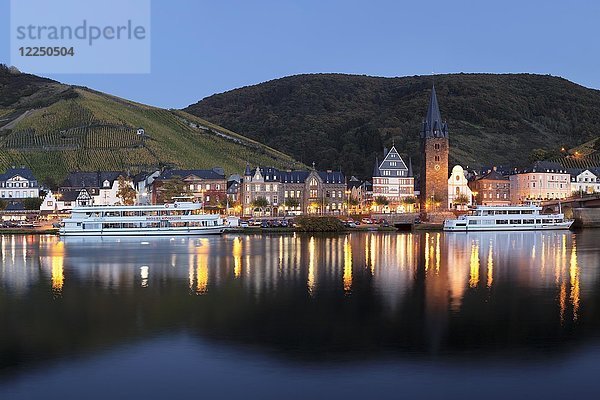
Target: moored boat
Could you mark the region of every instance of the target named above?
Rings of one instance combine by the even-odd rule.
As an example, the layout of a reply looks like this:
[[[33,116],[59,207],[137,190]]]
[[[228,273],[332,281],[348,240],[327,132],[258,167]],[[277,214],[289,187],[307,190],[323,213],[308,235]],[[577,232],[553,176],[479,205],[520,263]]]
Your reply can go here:
[[[554,214],[540,214],[541,207],[534,205],[524,205],[520,206],[477,206],[467,214],[455,219],[444,220],[443,231],[507,231],[534,230],[565,230],[571,227],[573,220],[565,219],[564,214],[560,213]]]
[[[172,235],[198,235],[221,234],[227,226],[224,220],[220,215],[206,214],[202,211],[202,204],[189,202],[178,202],[170,204],[141,206],[89,206],[75,207],[70,217],[63,220],[58,234],[65,236],[149,236]]]

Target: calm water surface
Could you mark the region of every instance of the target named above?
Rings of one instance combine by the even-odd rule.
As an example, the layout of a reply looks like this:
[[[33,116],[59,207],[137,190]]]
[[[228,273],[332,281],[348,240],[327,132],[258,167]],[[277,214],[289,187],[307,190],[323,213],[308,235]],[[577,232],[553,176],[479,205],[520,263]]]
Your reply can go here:
[[[56,398],[61,399],[152,398],[256,398],[261,399],[352,398],[561,398],[570,397],[597,398],[600,388],[600,231],[553,232],[421,234],[365,233],[331,236],[290,235],[189,238],[60,239],[53,236],[2,236],[0,246],[0,399]]]

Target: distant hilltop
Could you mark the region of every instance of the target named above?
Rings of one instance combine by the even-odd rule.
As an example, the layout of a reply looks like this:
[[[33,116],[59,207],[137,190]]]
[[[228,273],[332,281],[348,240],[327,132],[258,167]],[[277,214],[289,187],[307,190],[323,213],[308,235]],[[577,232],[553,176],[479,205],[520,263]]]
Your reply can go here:
[[[442,114],[446,117],[450,131],[450,163],[477,168],[482,166],[501,165],[512,167],[524,166],[540,158],[559,159],[573,147],[595,140],[600,130],[600,91],[586,88],[559,77],[529,74],[458,74],[389,78],[335,74],[311,74],[287,77],[210,96],[188,107],[185,111],[245,135],[291,155],[303,163],[316,162],[317,166],[340,168],[350,174],[369,177],[375,157],[394,142],[401,155],[412,157],[417,168],[420,162],[419,135],[431,86],[434,79]]]

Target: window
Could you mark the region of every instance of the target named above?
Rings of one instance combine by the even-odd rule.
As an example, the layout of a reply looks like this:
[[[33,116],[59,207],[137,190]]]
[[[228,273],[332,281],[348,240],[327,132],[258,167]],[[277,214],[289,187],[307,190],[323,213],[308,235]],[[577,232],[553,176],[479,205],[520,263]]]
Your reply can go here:
[[[206,184],[205,187],[206,190],[210,190],[210,184]]]
[[[439,162],[440,160],[440,156],[437,156],[437,154],[434,158],[436,162]]]
[[[434,145],[434,149],[436,150],[440,150],[440,145],[439,143],[435,143]]]

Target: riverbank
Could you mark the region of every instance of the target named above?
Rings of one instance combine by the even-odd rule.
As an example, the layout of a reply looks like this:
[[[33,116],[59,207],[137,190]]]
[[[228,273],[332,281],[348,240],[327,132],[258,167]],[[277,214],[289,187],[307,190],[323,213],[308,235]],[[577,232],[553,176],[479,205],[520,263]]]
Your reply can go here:
[[[231,228],[227,229],[226,233],[246,234],[269,233],[311,233],[313,232],[301,230],[297,228],[290,228],[274,227],[270,228],[254,227],[240,228]],[[360,227],[352,228],[346,228],[342,230],[336,231],[332,231],[332,233],[366,232],[397,232],[397,228],[392,227],[366,226],[364,227]]]
[[[38,229],[16,228],[0,228],[0,234],[4,235],[6,234],[10,235],[13,234],[17,234],[21,235],[25,234],[30,235],[39,235],[58,234],[58,229],[54,228],[44,229]]]

